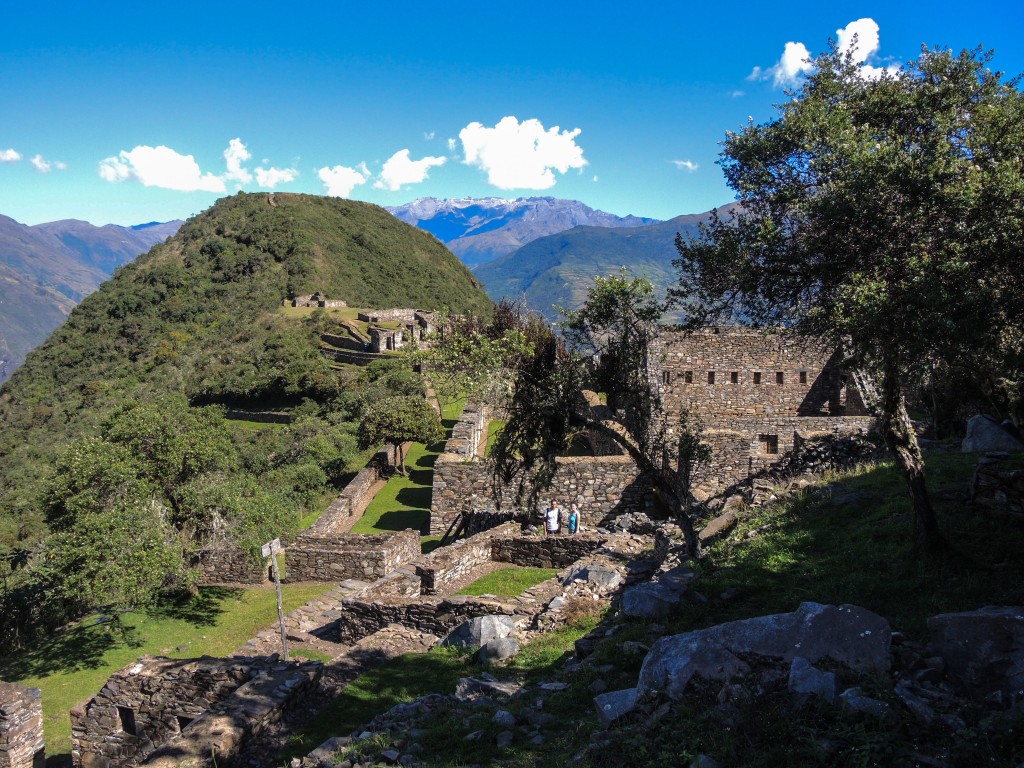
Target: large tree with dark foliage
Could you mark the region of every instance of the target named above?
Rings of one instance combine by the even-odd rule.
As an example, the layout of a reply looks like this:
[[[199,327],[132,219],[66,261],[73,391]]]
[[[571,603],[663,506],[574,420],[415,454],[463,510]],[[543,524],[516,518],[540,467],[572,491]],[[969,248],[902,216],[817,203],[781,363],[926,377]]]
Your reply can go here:
[[[846,349],[851,367],[873,370],[880,385],[879,410],[882,433],[907,484],[913,506],[915,541],[926,552],[943,542],[926,489],[923,457],[907,412],[905,392],[939,360],[962,365],[976,356],[1021,348],[1024,226],[1024,101],[1016,80],[989,69],[989,52],[928,50],[897,72],[868,78],[851,57],[834,50],[814,60],[813,72],[772,121],[727,134],[720,164],[741,205],[727,221],[715,216],[696,238],[678,238],[680,281],[673,294],[696,326],[741,316],[757,324],[788,326]]]

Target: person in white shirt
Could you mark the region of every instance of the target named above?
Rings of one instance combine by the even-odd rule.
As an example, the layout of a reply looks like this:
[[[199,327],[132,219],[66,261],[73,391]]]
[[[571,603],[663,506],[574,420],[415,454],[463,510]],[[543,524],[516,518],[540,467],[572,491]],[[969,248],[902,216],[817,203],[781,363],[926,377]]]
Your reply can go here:
[[[552,501],[545,514],[545,528],[547,536],[552,536],[557,534],[560,530],[561,518],[561,511],[557,501]]]

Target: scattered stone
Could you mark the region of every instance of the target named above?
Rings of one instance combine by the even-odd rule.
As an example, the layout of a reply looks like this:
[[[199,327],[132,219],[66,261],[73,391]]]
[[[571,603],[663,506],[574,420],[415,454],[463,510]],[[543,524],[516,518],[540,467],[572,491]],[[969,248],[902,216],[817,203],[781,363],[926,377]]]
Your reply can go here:
[[[594,585],[601,591],[606,592],[613,590],[623,583],[623,575],[609,565],[593,563],[579,566],[573,568],[562,583],[567,586],[578,580]]]
[[[658,574],[657,583],[674,591],[681,593],[686,591],[690,587],[691,583],[697,579],[697,575],[695,570],[686,566],[677,566]]]
[[[495,695],[501,697],[511,697],[520,690],[520,686],[510,682],[498,681],[486,673],[476,678],[461,678],[456,686],[455,695],[456,699],[463,701],[482,695]]]
[[[503,709],[499,709],[494,715],[492,719],[494,723],[501,727],[508,728],[514,727],[517,722],[515,716],[510,711]]]
[[[480,647],[495,639],[506,637],[516,631],[515,622],[512,616],[502,615],[486,615],[474,618],[461,624],[451,631],[443,640],[443,644],[460,647]]]
[[[1020,439],[1004,428],[991,416],[980,414],[967,420],[967,431],[961,445],[962,452],[981,452],[998,451],[1017,452],[1024,451],[1024,444]]]
[[[600,678],[593,681],[588,687],[588,691],[594,695],[602,693],[607,690],[607,682],[603,679]]]
[[[726,681],[750,670],[740,656],[754,654],[790,662],[799,655],[812,664],[823,658],[830,658],[855,672],[868,674],[888,672],[890,664],[890,627],[884,619],[864,609],[851,605],[831,606],[808,602],[792,613],[772,615],[731,622],[702,630],[661,638],[652,647],[641,669],[638,688],[641,695],[663,692],[676,699],[681,698],[692,677],[697,674],[704,679]]]
[[[932,648],[935,655],[941,657],[951,679],[973,697],[982,700],[998,691],[1012,700],[1024,698],[1024,606],[988,607],[973,611],[951,614],[943,614],[929,618],[927,623],[932,636]]]
[[[486,643],[480,650],[480,657],[482,662],[487,664],[508,659],[516,655],[520,649],[520,644],[518,640],[512,637],[505,637],[492,640]]]
[[[653,583],[643,583],[629,588],[624,593],[621,606],[623,611],[627,616],[644,619],[661,619],[671,614],[678,604],[680,599],[679,594],[675,591],[662,585]]]
[[[545,682],[540,684],[539,687],[543,690],[553,692],[564,691],[570,687],[567,683],[556,681],[551,682]]]
[[[389,764],[398,764],[401,755],[399,751],[394,749],[390,749],[381,753],[380,756],[382,760]]]
[[[900,699],[911,713],[923,724],[930,725],[936,721],[937,715],[934,709],[929,705],[919,696],[911,690],[909,684],[905,681],[900,681],[894,688],[894,692]]]
[[[840,703],[845,708],[857,712],[877,717],[882,717],[886,715],[890,712],[890,707],[886,703],[863,695],[860,688],[854,687],[843,691],[839,696]]]
[[[481,739],[484,734],[483,730],[478,730],[468,733],[464,738],[465,741],[477,741]]]
[[[597,695],[594,699],[594,703],[602,723],[606,726],[635,709],[638,688],[630,688]]]
[[[738,517],[734,512],[729,511],[721,514],[707,523],[698,533],[698,537],[701,542],[707,542],[727,533],[735,527],[738,522]]]
[[[545,742],[543,735],[537,734],[529,740],[529,743],[535,746],[542,746]]]
[[[797,694],[810,694],[818,696],[831,704],[836,698],[836,680],[834,672],[824,672],[814,667],[805,658],[797,656],[791,663],[788,686],[789,692]]]
[[[495,740],[498,749],[504,749],[509,747],[513,744],[515,736],[513,732],[508,730],[497,733]]]
[[[562,610],[567,603],[567,599],[563,595],[559,595],[552,599],[548,605],[548,609],[554,611]]]

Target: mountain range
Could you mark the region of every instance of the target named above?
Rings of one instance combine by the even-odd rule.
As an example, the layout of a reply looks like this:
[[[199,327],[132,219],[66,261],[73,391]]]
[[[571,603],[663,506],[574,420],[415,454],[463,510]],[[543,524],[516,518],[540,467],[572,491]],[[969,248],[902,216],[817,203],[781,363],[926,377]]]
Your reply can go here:
[[[513,252],[536,239],[583,225],[594,227],[623,228],[639,227],[655,223],[656,219],[628,215],[623,217],[593,209],[579,201],[558,199],[550,197],[533,197],[510,200],[499,198],[468,198],[448,199],[422,198],[407,204],[387,209],[399,219],[429,232],[439,239],[468,266],[472,268]]]
[[[164,223],[153,222],[132,227],[125,227],[111,224],[97,227],[85,221],[65,220],[30,226],[0,214],[0,383],[4,382],[30,351],[44,341],[54,329],[60,325],[75,305],[92,292],[118,268],[176,232],[183,222],[178,220]]]
[[[700,224],[711,218],[708,212],[678,216],[667,221],[627,228],[612,228],[581,226],[534,240],[515,251],[477,267],[474,272],[494,301],[504,297],[524,299],[527,306],[552,320],[558,316],[556,307],[577,308],[584,300],[595,275],[616,274],[624,266],[630,274],[648,278],[661,294],[675,279],[672,261],[677,255],[674,243],[676,234],[691,235],[697,233]],[[719,208],[720,215],[728,216],[735,203]]]

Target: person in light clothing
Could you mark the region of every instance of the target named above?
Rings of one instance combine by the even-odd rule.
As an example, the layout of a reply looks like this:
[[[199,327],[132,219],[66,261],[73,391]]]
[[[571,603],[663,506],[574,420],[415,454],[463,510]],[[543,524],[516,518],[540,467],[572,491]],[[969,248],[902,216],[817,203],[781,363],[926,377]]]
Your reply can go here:
[[[561,526],[561,510],[557,501],[553,500],[550,505],[545,514],[545,528],[547,536],[553,536],[559,533]]]

